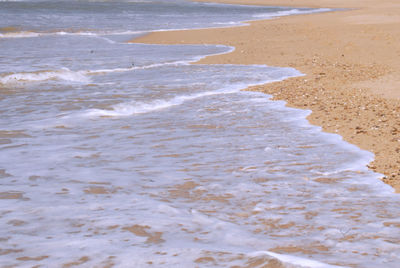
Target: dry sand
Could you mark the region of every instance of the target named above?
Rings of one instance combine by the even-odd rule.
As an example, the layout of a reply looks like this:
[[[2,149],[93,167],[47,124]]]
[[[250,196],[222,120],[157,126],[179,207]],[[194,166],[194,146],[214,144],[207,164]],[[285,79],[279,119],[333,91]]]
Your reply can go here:
[[[140,43],[185,44],[224,44],[236,47],[235,51],[229,54],[208,57],[200,61],[201,64],[264,64],[272,66],[293,67],[303,72],[306,76],[250,88],[249,90],[261,91],[273,95],[275,99],[287,101],[289,106],[313,110],[309,118],[311,123],[322,126],[324,131],[337,133],[343,136],[345,140],[376,154],[376,159],[368,166],[373,170],[385,174],[383,180],[400,192],[400,1],[382,0],[235,0],[223,1],[215,0],[214,2],[286,6],[352,8],[351,10],[285,17],[269,20],[251,22],[249,26],[230,28],[161,32],[152,34],[133,40]]]

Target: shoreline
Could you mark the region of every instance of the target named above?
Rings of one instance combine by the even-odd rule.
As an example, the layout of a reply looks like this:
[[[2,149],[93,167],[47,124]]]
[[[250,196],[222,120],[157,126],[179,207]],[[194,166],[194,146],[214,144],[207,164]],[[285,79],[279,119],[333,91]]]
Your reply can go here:
[[[250,87],[246,90],[263,92],[272,95],[274,100],[285,100],[288,106],[312,111],[308,119],[311,124],[321,126],[324,131],[341,135],[344,140],[375,154],[375,160],[368,165],[371,170],[384,174],[383,181],[391,185],[398,194],[400,190],[400,63],[400,5],[392,1],[371,0],[361,3],[354,0],[348,1],[341,0],[337,1],[327,0],[323,1],[309,0],[293,1],[261,0],[250,0],[246,4],[305,7],[356,8],[343,11],[288,16],[271,19],[246,22],[248,26],[156,32],[136,38],[131,42],[140,43],[175,44],[219,44],[236,47],[232,53],[211,56],[201,59],[198,64],[264,64],[269,66],[292,67],[306,75],[258,86]],[[216,0],[212,2],[244,4],[244,0]]]

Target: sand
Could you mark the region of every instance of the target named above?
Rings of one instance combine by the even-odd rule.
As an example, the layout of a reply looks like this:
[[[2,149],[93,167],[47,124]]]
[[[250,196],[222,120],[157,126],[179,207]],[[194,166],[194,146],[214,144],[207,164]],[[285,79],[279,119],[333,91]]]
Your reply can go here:
[[[294,78],[279,82],[252,87],[247,90],[260,91],[273,95],[274,99],[287,101],[288,106],[313,110],[308,119],[311,123],[322,127],[324,131],[340,134],[347,141],[375,154],[375,161],[369,164],[370,169],[384,174],[383,181],[394,187],[396,192],[400,192],[400,2],[384,0],[296,0],[235,0],[223,1],[215,0],[214,2],[286,6],[351,8],[334,12],[293,16],[253,22],[248,26],[229,28],[160,32],[150,34],[136,39],[131,42],[146,43],[177,44],[224,44],[236,47],[235,51],[228,54],[208,57],[197,63],[204,64],[265,64],[271,66],[293,67],[307,75],[302,77]]]

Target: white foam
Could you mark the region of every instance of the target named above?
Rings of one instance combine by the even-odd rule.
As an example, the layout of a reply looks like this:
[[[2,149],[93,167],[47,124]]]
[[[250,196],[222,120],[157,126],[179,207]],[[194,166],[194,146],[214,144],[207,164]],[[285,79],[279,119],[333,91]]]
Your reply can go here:
[[[36,32],[25,31],[22,31],[18,32],[14,32],[0,33],[0,38],[21,38],[36,37],[41,36],[41,34]]]
[[[112,85],[103,92],[89,87],[80,87],[73,97],[89,100],[78,104],[84,116],[123,116],[149,112],[175,106],[166,112],[116,120],[87,120],[77,111],[80,120],[63,120],[53,105],[54,100],[61,104],[71,104],[71,99],[60,97],[58,87],[40,94],[29,94],[28,90],[7,99],[3,126],[6,136],[16,129],[26,132],[27,136],[11,138],[13,144],[0,144],[5,153],[0,155],[0,177],[3,182],[2,195],[22,193],[21,200],[3,198],[0,237],[6,237],[4,249],[16,249],[1,257],[4,266],[27,265],[60,266],[64,263],[82,260],[83,255],[91,257],[83,265],[88,267],[107,266],[107,260],[120,267],[139,267],[246,266],[254,257],[276,258],[288,264],[309,267],[334,267],[324,263],[341,263],[363,267],[376,267],[383,263],[388,267],[396,267],[399,262],[398,208],[399,200],[390,195],[380,197],[369,179],[384,184],[363,167],[369,159],[355,148],[347,148],[340,139],[322,134],[319,128],[310,126],[305,117],[307,112],[286,108],[283,102],[271,102],[266,95],[255,93],[230,94],[248,86],[247,81],[263,82],[269,71],[251,69],[243,80],[223,67],[221,73],[213,65],[202,68],[204,78],[198,80],[204,84],[216,83],[216,88],[202,89],[201,84],[193,89],[184,81],[190,73],[180,72],[169,81],[182,81],[182,90],[167,93],[184,95],[156,100],[124,102],[106,109],[84,110],[97,104],[108,103],[110,95],[120,89],[123,95],[138,96],[131,91],[137,81],[131,80],[132,88],[115,89]],[[189,64],[183,61],[125,68],[103,67],[97,70],[70,71],[87,79],[92,75],[159,67],[168,64]],[[304,250],[289,255],[270,252],[277,248],[294,247]],[[281,69],[270,76],[276,78],[283,74],[299,75],[294,70]],[[40,120],[47,120],[59,127],[42,127]],[[215,263],[195,263],[199,258],[214,259]],[[210,90],[232,83],[236,86],[218,91]],[[33,261],[18,261],[22,257],[30,257]],[[139,232],[126,230],[138,225]],[[17,74],[27,77],[38,72]],[[49,256],[42,260],[34,261],[38,256]],[[20,112],[26,107],[34,112]],[[31,102],[26,102],[30,97],[37,98]],[[343,163],[350,163],[349,171]],[[359,185],[351,184],[358,179]],[[304,144],[313,146],[300,148]],[[193,182],[187,187],[183,183]]]
[[[230,25],[237,26],[242,24],[237,22],[232,21],[230,22],[216,22],[212,24],[217,25]]]
[[[272,13],[266,13],[253,15],[254,18],[260,18],[264,19],[280,17],[285,16],[296,15],[307,14],[316,13],[327,12],[332,11],[332,9],[326,8],[317,8],[319,9],[307,10],[295,9],[279,11]]]
[[[25,72],[9,74],[4,75],[0,77],[0,84],[18,84],[32,82],[38,82],[50,80],[59,80],[75,82],[89,82],[90,80],[89,78],[80,72],[75,72],[65,68],[58,70],[47,70],[32,72]]]
[[[137,70],[142,70],[156,68],[166,66],[171,66],[188,65],[190,61],[174,61],[172,62],[168,62],[151,64],[142,66],[133,66],[128,68],[124,68],[104,69],[93,70],[81,71],[80,73],[91,75],[101,74],[108,73],[121,72],[125,72]]]
[[[63,68],[59,70],[43,70],[32,72],[25,72],[6,74],[0,75],[0,84],[22,84],[30,82],[38,82],[50,80],[59,80],[75,82],[82,82],[86,83],[91,81],[88,75],[99,75],[109,73],[126,72],[138,70],[142,70],[156,68],[165,66],[169,66],[188,65],[190,61],[174,61],[172,62],[158,63],[141,66],[134,66],[127,68],[100,69],[94,70],[90,70],[72,71],[67,68]]]
[[[19,31],[17,32],[12,32],[0,33],[0,38],[28,38],[48,36],[82,36],[97,37],[105,35],[133,35],[145,33],[144,31],[84,31],[70,32],[66,31],[46,32],[23,31]]]
[[[178,209],[174,208],[171,206],[164,204],[160,204],[158,207],[158,212],[164,214],[168,215],[169,216],[175,216],[180,214],[180,211]]]
[[[384,221],[399,222],[376,205],[391,204],[393,208],[387,208],[390,213],[395,212],[398,202],[388,195],[378,199],[373,187],[364,193],[365,189],[346,191],[350,184],[340,181],[346,173],[328,176],[339,180],[329,185],[312,181],[322,176],[313,173],[314,165],[326,165],[328,170],[334,169],[335,164],[311,163],[315,154],[325,158],[326,140],[317,128],[307,125],[303,113],[268,100],[268,96],[255,93],[238,93],[210,98],[197,105],[162,113],[152,118],[149,128],[143,128],[139,118],[104,121],[83,120],[76,128],[48,130],[52,134],[35,137],[28,147],[10,149],[0,159],[9,174],[22,179],[4,178],[11,183],[1,191],[20,191],[31,201],[12,203],[8,200],[13,211],[4,215],[0,223],[5,226],[19,219],[27,223],[18,228],[7,243],[18,245],[28,257],[46,253],[51,257],[41,262],[47,264],[52,260],[56,266],[68,255],[68,259],[80,259],[82,252],[89,256],[116,256],[119,266],[131,264],[134,258],[138,267],[147,267],[146,261],[152,260],[156,266],[190,267],[197,258],[212,256],[220,266],[244,265],[254,257],[266,256],[265,263],[271,257],[288,264],[306,267],[336,267],[325,263],[354,263],[362,267],[374,267],[385,258],[393,258],[387,267],[396,267],[398,245],[387,241],[398,239],[395,226],[382,226]],[[332,148],[328,161],[346,162],[352,150],[340,148],[341,140],[332,138],[339,147]],[[295,256],[270,252],[274,248],[291,246],[306,250],[313,249],[315,253],[295,252]],[[157,234],[162,241],[153,245],[146,242],[147,237],[124,229],[137,225],[157,241]],[[221,128],[191,132],[193,122],[198,125],[215,124]],[[105,194],[86,194],[87,189],[95,186],[104,187]],[[298,146],[309,143],[314,146],[300,150],[308,157],[295,156]],[[188,178],[198,186],[192,189],[181,186]],[[93,257],[85,266],[97,266],[102,259]],[[297,119],[286,123],[280,122],[280,117],[291,117]],[[278,144],[288,145],[287,150],[274,150]],[[344,243],[343,238],[347,234],[357,238]],[[9,264],[15,263],[15,256],[5,256]],[[242,155],[235,145],[250,151]],[[320,252],[317,247],[320,243],[329,250]],[[276,171],[264,172],[263,168],[269,165]],[[226,259],[219,256],[220,251],[229,254]],[[241,262],[235,263],[235,257],[244,257]],[[363,194],[368,194],[368,201],[359,197]],[[0,232],[2,236],[7,236],[7,228]],[[377,249],[382,250],[381,257],[375,255]],[[371,239],[370,235],[378,235],[383,238]],[[264,148],[271,148],[271,152],[265,153]],[[355,173],[352,177],[366,178]],[[166,255],[153,254],[157,250]],[[29,245],[40,245],[39,250]],[[300,178],[310,176],[306,182]],[[348,208],[349,214],[340,212]],[[357,216],[357,222],[352,220],[352,216]],[[291,157],[285,154],[292,150]],[[49,236],[56,238],[48,241]],[[87,138],[94,135],[98,138]]]
[[[133,35],[144,34],[150,32],[154,32],[177,31],[181,30],[202,29],[206,29],[211,27],[199,27],[187,28],[181,27],[183,28],[177,28],[161,29],[142,31],[133,31],[129,30],[121,31],[84,31],[70,32],[66,31],[46,32],[21,31],[17,32],[9,32],[0,34],[0,38],[31,38],[36,37],[57,35],[64,36],[62,35],[77,36],[84,36],[101,37],[107,35]],[[326,8],[320,8],[316,9],[309,10],[296,9],[277,11],[273,13],[265,13],[252,15],[256,20],[263,19],[270,19],[278,17],[294,15],[317,13],[326,12],[332,11],[332,9]],[[244,21],[238,22],[231,21],[229,22],[216,22],[212,23],[217,26],[215,27],[222,28],[228,28],[240,26],[244,26],[249,25]],[[114,42],[108,38],[102,37],[110,42]]]
[[[238,84],[217,90],[211,91],[207,91],[195,94],[178,96],[168,100],[162,100],[162,99],[144,103],[134,101],[125,103],[121,103],[113,106],[109,109],[90,109],[83,113],[82,116],[87,117],[116,117],[131,116],[137,114],[142,114],[169,108],[175,106],[180,105],[188,101],[215,95],[236,93],[248,87],[282,80],[296,76],[302,76],[303,74],[296,70],[291,68],[281,68],[286,70],[286,75],[282,75],[279,79],[266,79],[257,83],[242,84]],[[126,68],[108,69],[91,71],[87,71],[86,74],[97,74],[111,72],[117,72],[154,68],[171,65],[187,65],[191,62],[197,61],[204,56],[200,56],[192,61],[177,61],[168,63],[152,64],[147,66]],[[251,65],[255,67],[265,68],[265,65]],[[228,52],[217,53],[219,54],[230,53]],[[223,66],[233,66],[231,65],[220,65]],[[234,50],[231,47],[229,51]]]
[[[343,267],[345,266],[341,266],[331,265],[317,261],[313,260],[285,254],[278,254],[273,252],[267,251],[258,251],[260,252],[256,252],[248,254],[249,256],[254,257],[265,255],[268,255],[277,259],[285,263],[293,264],[294,265],[298,265],[302,267],[313,268],[334,268]]]
[[[135,102],[123,103],[118,104],[113,106],[111,110],[101,109],[91,109],[85,112],[84,112],[83,116],[90,117],[117,117],[130,116],[136,114],[141,114],[169,108],[175,106],[183,104],[184,102],[208,96],[222,94],[228,94],[238,92],[241,88],[233,88],[230,90],[225,90],[211,91],[195,94],[175,97],[169,100],[158,100],[148,103]]]

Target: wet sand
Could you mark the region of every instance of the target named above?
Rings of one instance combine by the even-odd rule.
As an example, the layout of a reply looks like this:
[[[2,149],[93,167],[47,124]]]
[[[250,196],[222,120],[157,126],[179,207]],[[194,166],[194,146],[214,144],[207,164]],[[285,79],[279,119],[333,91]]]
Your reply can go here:
[[[248,26],[229,28],[160,32],[150,34],[132,41],[140,43],[185,44],[224,44],[233,46],[237,49],[229,54],[207,57],[198,63],[203,64],[265,64],[271,66],[293,67],[301,71],[305,76],[274,83],[249,88],[248,90],[259,91],[273,95],[274,99],[287,101],[289,106],[313,110],[308,119],[311,123],[322,127],[324,131],[340,134],[347,141],[357,145],[361,148],[376,153],[375,161],[369,164],[370,169],[384,174],[383,181],[394,187],[400,193],[400,2],[385,0],[369,0],[365,1],[349,0],[301,0],[297,1],[285,0],[235,0],[223,1],[215,0],[214,2],[286,6],[348,8],[348,10],[316,14],[300,15],[253,22]]]

